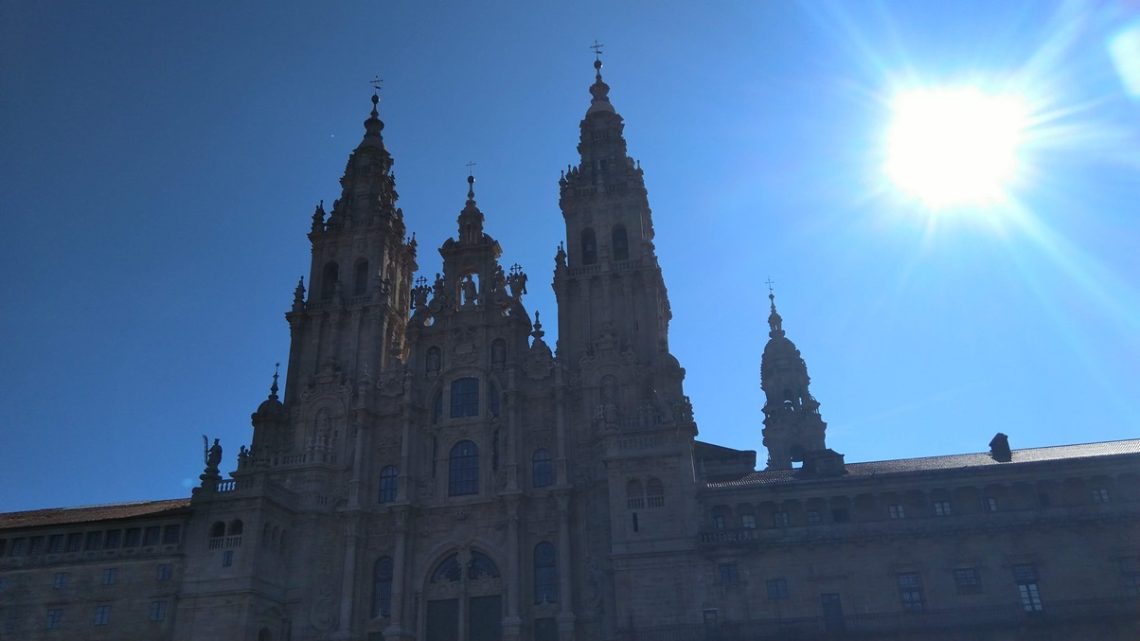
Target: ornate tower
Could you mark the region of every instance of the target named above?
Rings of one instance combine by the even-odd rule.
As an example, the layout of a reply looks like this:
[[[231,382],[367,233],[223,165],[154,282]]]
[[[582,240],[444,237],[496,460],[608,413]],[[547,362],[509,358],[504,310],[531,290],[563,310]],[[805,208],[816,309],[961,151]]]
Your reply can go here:
[[[683,371],[668,351],[668,324],[671,314],[666,288],[652,242],[654,234],[643,171],[627,153],[623,120],[609,100],[609,86],[601,79],[601,60],[596,60],[591,104],[580,124],[579,164],[568,169],[560,179],[560,206],[565,220],[567,244],[557,252],[554,287],[559,307],[558,357],[572,370],[581,368],[584,386],[596,386],[596,405],[607,423],[658,421],[684,399],[681,384]],[[599,364],[608,361],[614,365],[609,372]],[[590,368],[598,374],[596,381],[589,373]]]
[[[809,393],[810,380],[805,363],[798,350],[782,329],[782,319],[776,309],[773,293],[770,293],[769,340],[763,352],[761,368],[761,385],[766,397],[763,442],[769,452],[767,469],[791,469],[793,461],[803,462],[807,454],[826,450],[825,439],[826,424],[819,414],[819,404]]]
[[[284,404],[296,411],[298,401],[326,393],[343,396],[333,388],[362,389],[378,378],[380,372],[402,363],[405,353],[404,324],[409,312],[411,277],[415,269],[415,240],[407,240],[402,210],[398,208],[391,157],[382,140],[383,123],[377,116],[378,95],[372,96],[373,110],[364,124],[365,136],[349,157],[341,182],[342,192],[327,215],[322,202],[314,212],[309,237],[312,247],[308,297],[302,283],[298,284],[292,309],[286,315],[292,332]],[[302,421],[311,428],[293,436],[295,445],[307,448],[314,445],[334,449],[337,416],[303,416]]]

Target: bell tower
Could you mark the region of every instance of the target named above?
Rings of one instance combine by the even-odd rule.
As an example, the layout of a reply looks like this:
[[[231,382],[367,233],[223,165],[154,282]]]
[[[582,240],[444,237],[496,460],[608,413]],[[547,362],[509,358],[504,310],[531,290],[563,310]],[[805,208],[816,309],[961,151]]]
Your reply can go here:
[[[349,156],[341,183],[342,193],[327,213],[322,202],[315,210],[309,235],[312,251],[307,297],[303,281],[298,284],[292,309],[286,316],[291,328],[291,347],[287,373],[285,402],[286,406],[319,379],[359,383],[374,377],[405,357],[404,324],[409,312],[411,277],[416,268],[416,240],[407,240],[402,210],[398,208],[392,159],[381,136],[384,125],[378,116],[379,95],[374,94],[362,141]]]
[[[627,153],[623,120],[609,100],[609,87],[602,79],[600,58],[595,61],[595,81],[590,88],[592,102],[580,124],[579,165],[569,167],[560,178],[560,205],[566,224],[566,247],[558,249],[554,286],[559,304],[559,355],[573,363],[602,346],[613,345],[617,350],[629,350],[639,364],[651,365],[668,352],[667,331],[671,314],[667,293],[653,245],[653,226],[642,169]]]
[[[767,469],[792,469],[792,462],[803,462],[808,454],[826,450],[825,438],[826,424],[819,414],[819,404],[811,395],[809,389],[810,378],[804,361],[795,345],[786,336],[782,326],[782,319],[774,304],[774,294],[770,290],[769,340],[763,351],[761,370],[761,387],[765,394],[763,442],[769,453]]]

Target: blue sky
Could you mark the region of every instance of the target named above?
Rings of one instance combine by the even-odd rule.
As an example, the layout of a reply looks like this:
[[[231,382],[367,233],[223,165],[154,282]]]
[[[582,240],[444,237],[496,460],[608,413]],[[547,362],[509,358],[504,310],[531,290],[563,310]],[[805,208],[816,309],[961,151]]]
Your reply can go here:
[[[419,239],[421,272],[432,276],[465,196],[466,162],[475,161],[478,200],[508,265],[519,261],[530,275],[528,304],[554,334],[553,254],[565,231],[557,205],[558,171],[576,160],[577,126],[588,104],[594,38],[605,43],[605,73],[633,155],[644,168],[672,310],[671,348],[684,367],[702,439],[738,448],[762,449],[759,359],[766,336],[766,278],[774,279],[785,328],[806,359],[832,447],[854,461],[982,450],[998,430],[1017,448],[1140,436],[1140,98],[1130,94],[1110,45],[1140,22],[1128,3],[960,2],[311,3],[6,2],[0,3],[0,217],[7,245],[0,259],[0,398],[6,464],[0,469],[1,511],[182,496],[201,470],[201,433],[223,439],[229,469],[277,362],[288,358],[287,311],[298,276],[308,271],[307,229],[315,202],[335,199],[345,160],[362,135],[375,73],[385,78],[381,111],[406,220]],[[899,87],[950,83],[1025,90],[1040,110],[1023,180],[1003,210],[937,217],[883,185],[881,149],[892,93]]]

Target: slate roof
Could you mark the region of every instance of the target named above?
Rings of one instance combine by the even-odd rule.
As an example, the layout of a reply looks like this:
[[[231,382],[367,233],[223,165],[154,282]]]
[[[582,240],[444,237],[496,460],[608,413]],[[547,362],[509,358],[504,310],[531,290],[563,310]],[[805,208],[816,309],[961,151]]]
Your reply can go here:
[[[0,530],[113,520],[174,514],[189,507],[190,498],[180,498],[167,500],[87,506],[68,508],[53,508],[18,512],[0,513]]]
[[[959,454],[855,463],[847,463],[846,468],[847,473],[843,478],[866,478],[885,475],[932,471],[1014,465],[1039,462],[1140,454],[1140,439],[1114,441],[1012,450],[1012,462],[1004,463],[996,462],[988,452]],[[751,487],[785,484],[804,479],[799,470],[775,470],[771,471],[756,471],[734,480],[709,482],[706,487],[713,488]]]

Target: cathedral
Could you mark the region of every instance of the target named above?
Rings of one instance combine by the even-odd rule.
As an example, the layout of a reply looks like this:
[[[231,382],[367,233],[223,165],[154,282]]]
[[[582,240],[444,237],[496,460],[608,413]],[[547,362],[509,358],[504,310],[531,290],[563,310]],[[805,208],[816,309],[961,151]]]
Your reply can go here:
[[[209,448],[199,486],[185,499],[0,514],[0,640],[73,639],[144,641],[729,641],[791,639],[1003,640],[1140,639],[1140,439],[1016,450],[1003,433],[971,454],[853,463],[831,448],[804,360],[771,295],[761,370],[765,457],[700,441],[680,364],[669,348],[670,302],[654,244],[654,228],[642,170],[627,151],[622,122],[597,63],[580,131],[579,160],[556,183],[566,236],[553,260],[559,334],[555,341],[526,306],[528,274],[500,263],[501,245],[487,233],[471,176],[454,235],[441,243],[442,273],[416,279],[418,242],[407,234],[375,94],[362,139],[347,159],[338,200],[311,215],[311,266],[285,315],[291,335],[287,366],[253,414],[251,442],[225,449],[237,466],[224,477],[222,443]]]

